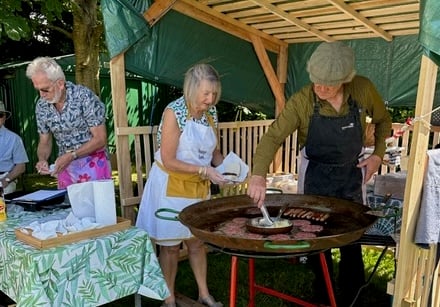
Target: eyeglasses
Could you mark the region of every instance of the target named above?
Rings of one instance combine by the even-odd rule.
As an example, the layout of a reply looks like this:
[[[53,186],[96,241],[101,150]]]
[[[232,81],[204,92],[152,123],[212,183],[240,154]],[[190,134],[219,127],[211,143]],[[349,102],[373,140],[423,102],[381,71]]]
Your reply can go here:
[[[49,86],[51,87],[40,89],[37,90],[40,92],[46,93],[50,92],[53,87],[53,85]]]
[[[6,117],[6,113],[0,113],[0,118]]]
[[[56,81],[53,81],[50,86],[44,88],[38,89],[37,90],[37,91],[45,93],[47,93],[51,91],[56,83]]]

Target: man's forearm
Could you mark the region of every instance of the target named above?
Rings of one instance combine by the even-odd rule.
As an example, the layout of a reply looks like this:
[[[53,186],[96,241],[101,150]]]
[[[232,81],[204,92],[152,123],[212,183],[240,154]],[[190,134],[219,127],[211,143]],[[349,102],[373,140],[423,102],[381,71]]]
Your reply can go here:
[[[16,164],[11,171],[9,171],[8,177],[11,181],[16,179],[22,174],[25,172],[25,163],[19,163],[21,164]]]
[[[46,161],[49,159],[51,152],[51,146],[46,144],[39,144],[37,150],[37,156],[39,161]]]

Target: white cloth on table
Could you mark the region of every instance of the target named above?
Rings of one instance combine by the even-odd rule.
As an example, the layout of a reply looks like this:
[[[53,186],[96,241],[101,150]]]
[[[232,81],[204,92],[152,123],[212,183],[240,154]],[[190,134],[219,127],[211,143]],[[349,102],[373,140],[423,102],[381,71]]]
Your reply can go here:
[[[420,245],[429,244],[434,244],[440,242],[440,165],[440,149],[436,149],[427,151],[428,159],[428,164],[424,179],[422,196],[418,221],[416,226],[415,243]]]

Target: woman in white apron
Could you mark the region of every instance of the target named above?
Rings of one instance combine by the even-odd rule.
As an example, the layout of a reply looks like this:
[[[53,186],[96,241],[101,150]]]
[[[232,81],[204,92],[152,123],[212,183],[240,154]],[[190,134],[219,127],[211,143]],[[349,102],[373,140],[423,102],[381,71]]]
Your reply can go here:
[[[185,76],[184,87],[184,96],[170,103],[166,108],[163,114],[158,133],[159,148],[155,155],[155,161],[149,174],[140,205],[136,226],[145,229],[160,247],[159,261],[171,295],[164,302],[162,306],[170,307],[175,306],[174,286],[178,267],[178,260],[181,241],[187,245],[190,264],[198,286],[199,296],[198,302],[208,306],[217,307],[223,306],[220,302],[216,302],[209,292],[206,279],[207,271],[207,260],[203,242],[193,236],[188,228],[179,222],[167,220],[156,217],[155,212],[162,207],[181,211],[189,205],[209,198],[209,188],[210,182],[221,184],[225,183],[224,177],[213,168],[222,163],[223,157],[217,147],[216,127],[217,123],[217,115],[215,105],[219,100],[221,92],[221,87],[218,73],[208,64],[198,64],[188,70]]]

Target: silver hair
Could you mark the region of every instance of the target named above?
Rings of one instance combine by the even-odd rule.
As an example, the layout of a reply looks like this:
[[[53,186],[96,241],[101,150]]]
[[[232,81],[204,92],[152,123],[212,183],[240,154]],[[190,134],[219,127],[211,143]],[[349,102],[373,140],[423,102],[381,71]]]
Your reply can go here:
[[[206,80],[210,82],[213,88],[216,93],[216,97],[213,105],[217,104],[220,99],[221,93],[221,85],[220,78],[218,73],[211,65],[202,63],[201,64],[197,64],[190,68],[185,74],[183,89],[184,96],[187,103],[195,103],[198,92],[199,87],[202,80]]]
[[[50,81],[54,81],[61,80],[65,80],[65,76],[63,71],[59,64],[52,58],[48,57],[36,57],[27,67],[26,71],[26,75],[30,80],[36,73],[44,73]]]

